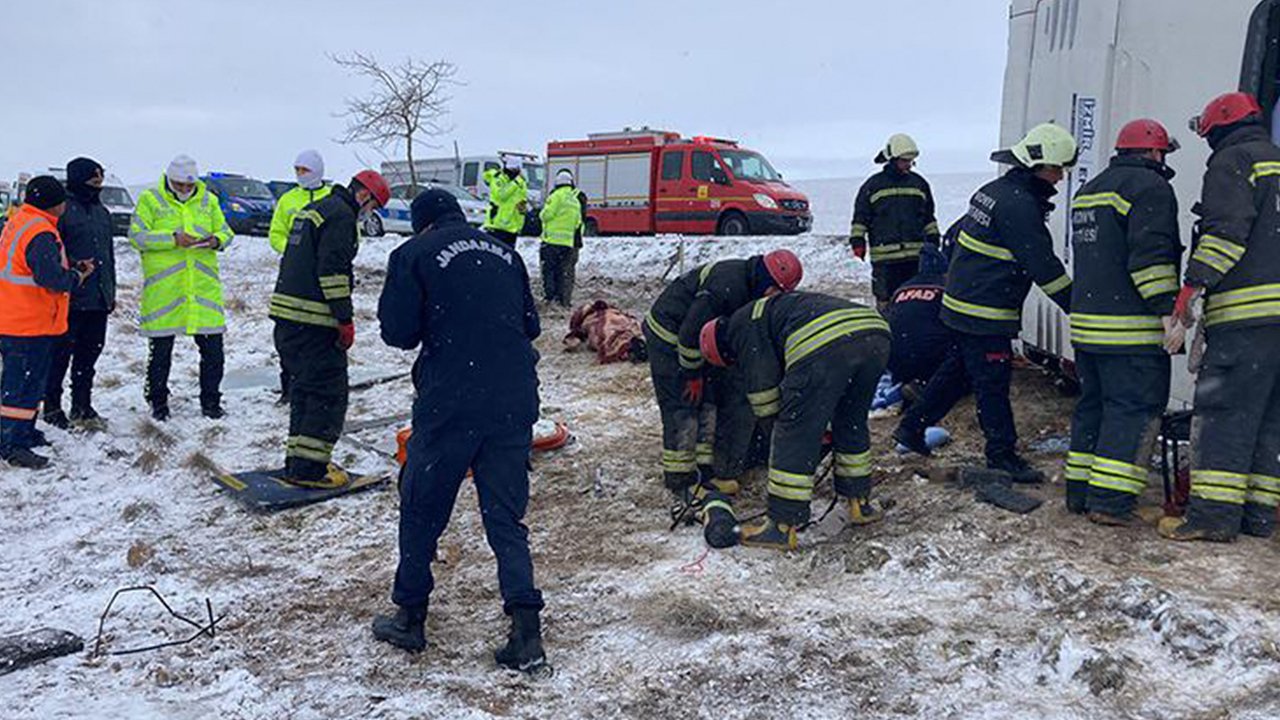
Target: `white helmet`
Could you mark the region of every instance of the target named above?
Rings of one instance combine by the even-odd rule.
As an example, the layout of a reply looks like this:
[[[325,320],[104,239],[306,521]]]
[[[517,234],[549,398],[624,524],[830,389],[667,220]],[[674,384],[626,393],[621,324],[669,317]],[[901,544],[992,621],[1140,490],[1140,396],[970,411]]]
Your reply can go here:
[[[523,160],[519,156],[511,155],[506,155],[502,157],[503,168],[509,170],[522,170],[523,164]]]
[[[574,177],[572,171],[567,168],[562,168],[555,174],[555,186],[557,187],[569,185],[570,186],[574,184]]]
[[[899,159],[914,160],[919,157],[919,150],[914,140],[911,136],[899,133],[891,136],[887,142],[885,148],[881,150],[875,159],[875,163],[882,164]]]

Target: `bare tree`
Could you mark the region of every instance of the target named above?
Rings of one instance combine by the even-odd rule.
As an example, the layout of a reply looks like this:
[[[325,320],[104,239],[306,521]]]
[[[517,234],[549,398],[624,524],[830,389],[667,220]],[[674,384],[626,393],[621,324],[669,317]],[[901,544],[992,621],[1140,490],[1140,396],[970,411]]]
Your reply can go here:
[[[357,52],[348,56],[334,55],[329,56],[338,66],[357,76],[366,78],[373,84],[370,92],[363,97],[345,99],[346,110],[338,115],[346,120],[346,129],[338,141],[344,144],[368,144],[380,149],[403,145],[409,168],[410,181],[416,188],[418,179],[414,161],[415,142],[430,146],[426,139],[447,133],[451,129],[441,124],[451,97],[444,90],[455,83],[456,65],[442,60],[429,63],[410,58],[394,66],[385,66],[371,56]]]

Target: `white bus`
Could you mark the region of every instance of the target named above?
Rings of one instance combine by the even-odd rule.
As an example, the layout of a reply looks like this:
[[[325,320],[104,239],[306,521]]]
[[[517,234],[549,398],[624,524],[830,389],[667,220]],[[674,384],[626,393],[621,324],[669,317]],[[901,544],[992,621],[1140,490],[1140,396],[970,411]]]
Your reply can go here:
[[[1072,130],[1081,146],[1080,165],[1069,175],[1051,220],[1056,250],[1071,271],[1069,200],[1085,182],[1106,167],[1117,132],[1127,121],[1145,116],[1161,121],[1181,140],[1183,149],[1169,158],[1178,175],[1173,181],[1179,198],[1184,245],[1189,243],[1193,204],[1198,200],[1208,147],[1188,129],[1188,122],[1214,96],[1238,89],[1256,94],[1270,117],[1276,104],[1280,65],[1280,0],[1012,0],[1007,66],[1004,84],[1000,145],[1007,148],[1039,122],[1054,121]],[[1030,297],[1024,313],[1022,340],[1029,357],[1070,362],[1072,355],[1067,318],[1037,289]],[[1171,407],[1190,407],[1193,381],[1182,356],[1176,360]]]

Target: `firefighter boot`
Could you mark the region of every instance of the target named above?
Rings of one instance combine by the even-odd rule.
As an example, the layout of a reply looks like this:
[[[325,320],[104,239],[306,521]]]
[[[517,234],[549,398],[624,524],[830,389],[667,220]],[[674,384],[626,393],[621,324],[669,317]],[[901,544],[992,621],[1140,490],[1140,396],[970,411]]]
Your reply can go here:
[[[19,448],[0,456],[0,460],[3,460],[11,466],[16,467],[30,469],[41,469],[49,465],[49,459],[26,448]]]
[[[494,652],[496,664],[509,669],[530,673],[545,665],[546,659],[542,644],[539,611],[532,609],[514,609],[511,615],[511,627],[506,645]]]
[[[425,647],[424,627],[427,612],[425,606],[418,608],[399,607],[395,615],[390,616],[384,615],[376,616],[372,624],[373,635],[376,639],[390,644],[412,653],[421,652]]]
[[[1201,540],[1215,542],[1233,542],[1241,525],[1242,507],[1234,504],[1193,498],[1188,508],[1186,516],[1182,518],[1167,517],[1160,521],[1157,530],[1162,537],[1176,541],[1186,541]]]
[[[1087,513],[1088,520],[1097,525],[1116,527],[1136,527],[1157,525],[1163,517],[1163,512],[1162,508],[1150,506],[1141,506],[1119,513],[1099,511],[1091,511]]]
[[[714,491],[730,497],[736,497],[740,490],[740,485],[737,479],[712,479],[709,484]]]
[[[906,448],[910,451],[923,456],[931,456],[932,452],[927,443],[924,431],[920,430],[913,431],[903,423],[898,426],[893,433],[893,439],[900,445]]]
[[[852,497],[847,499],[849,517],[852,524],[860,526],[873,524],[881,521],[884,517],[883,512],[879,506],[866,497]]]
[[[1241,527],[1241,532],[1252,537],[1265,538],[1271,537],[1274,532],[1276,523],[1276,508],[1267,506],[1257,503],[1245,503]]]
[[[1089,485],[1087,481],[1073,480],[1066,481],[1065,497],[1067,510],[1072,514],[1083,515],[1088,512],[1088,505]]]
[[[738,543],[737,520],[729,496],[712,490],[703,497],[699,513],[703,524],[705,540],[710,547],[717,549],[732,547]]]
[[[67,415],[59,408],[53,408],[44,410],[42,417],[43,422],[51,426],[62,430],[66,430],[70,429],[70,423]]]
[[[759,547],[780,550],[795,550],[798,544],[796,532],[793,526],[779,523],[768,517],[762,517],[742,527],[740,533],[740,541],[742,545],[749,547]]]
[[[1044,473],[1031,467],[1022,457],[1011,451],[988,458],[988,468],[1007,472],[1011,477],[1013,484],[1039,484],[1045,481]]]

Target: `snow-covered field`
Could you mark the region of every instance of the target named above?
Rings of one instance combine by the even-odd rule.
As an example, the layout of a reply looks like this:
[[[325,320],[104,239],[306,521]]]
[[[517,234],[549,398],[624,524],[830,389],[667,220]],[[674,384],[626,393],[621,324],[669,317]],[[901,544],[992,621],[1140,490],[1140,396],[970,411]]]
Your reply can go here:
[[[96,406],[112,421],[109,433],[87,436],[50,430],[56,466],[43,473],[0,468],[0,635],[46,626],[70,629],[88,640],[86,652],[0,677],[0,718],[575,718],[579,717],[1264,718],[1280,717],[1280,584],[1276,543],[1248,540],[1226,547],[1172,546],[1145,530],[1105,530],[1064,514],[1057,482],[1044,489],[1046,505],[1029,516],[1009,515],[916,476],[922,465],[891,454],[891,418],[874,421],[880,496],[890,507],[886,523],[853,531],[834,516],[804,535],[801,550],[785,555],[739,548],[708,554],[696,528],[667,533],[659,467],[660,429],[644,366],[594,366],[591,355],[560,352],[567,316],[557,309],[545,313],[541,374],[544,415],[570,423],[578,439],[573,447],[536,459],[529,521],[540,583],[547,597],[546,645],[556,676],[539,682],[493,669],[490,653],[506,630],[472,489],[466,486],[441,549],[426,652],[414,658],[371,640],[368,622],[387,606],[396,553],[396,494],[377,491],[275,516],[248,515],[210,480],[208,465],[247,468],[280,465],[288,413],[265,388],[228,392],[223,422],[199,418],[193,344],[179,342],[172,381],[174,418],[158,433],[146,418],[141,386],[146,344],[134,331],[139,280],[136,255],[120,245],[121,302],[100,368]],[[638,313],[650,302],[668,265],[789,245],[805,259],[807,286],[865,298],[867,273],[838,238],[592,239],[582,253],[580,300],[602,296]],[[184,614],[200,617],[206,597],[225,616],[216,638],[142,655],[90,657],[100,611],[115,588],[151,583]],[[277,261],[262,239],[239,238],[222,263],[230,312],[228,370],[241,372],[275,367],[266,304]],[[380,345],[373,315],[387,256],[398,240],[384,237],[361,248],[353,371],[407,370],[412,356]],[[1071,406],[1042,376],[1028,370],[1017,377],[1019,419],[1027,442],[1062,435]],[[132,597],[107,621],[108,647],[123,648],[190,634],[149,601]],[[401,380],[352,394],[350,420],[393,415],[408,410],[412,388]],[[821,233],[842,234],[855,180],[809,184]],[[359,471],[391,467],[370,445],[388,445],[393,427],[359,434],[364,444],[340,443],[336,459]],[[956,463],[978,452],[971,404],[947,421],[958,440],[937,462]],[[944,224],[956,216],[979,177],[936,186]],[[763,483],[756,478],[743,499],[748,512],[760,508]],[[1057,473],[1061,457],[1028,451],[1038,465]],[[521,247],[537,282],[532,241]]]

